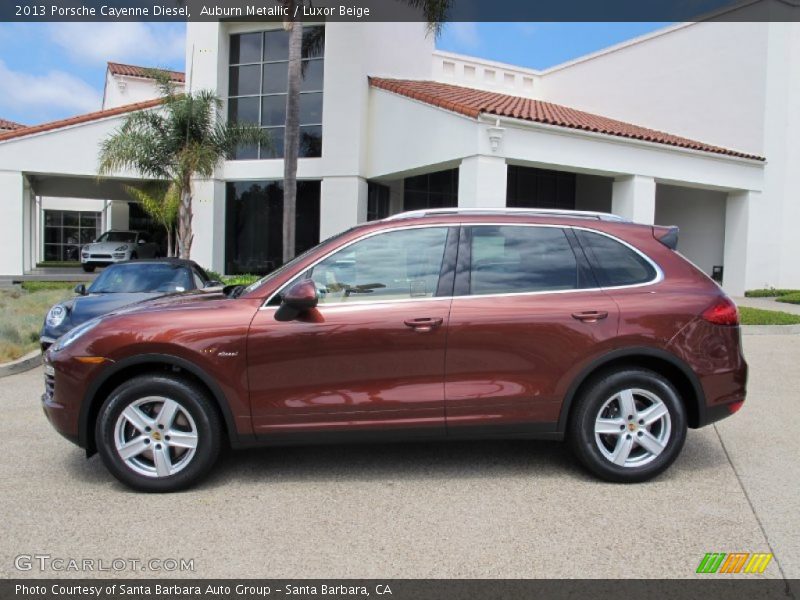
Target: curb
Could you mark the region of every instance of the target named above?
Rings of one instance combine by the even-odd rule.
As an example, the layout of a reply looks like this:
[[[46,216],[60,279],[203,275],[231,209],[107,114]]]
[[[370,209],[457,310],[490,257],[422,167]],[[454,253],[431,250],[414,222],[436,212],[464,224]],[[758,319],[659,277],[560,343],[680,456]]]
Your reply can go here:
[[[42,354],[40,350],[35,350],[16,360],[6,363],[0,364],[0,378],[24,372],[40,366],[42,363]]]
[[[741,325],[742,335],[800,335],[800,325]]]

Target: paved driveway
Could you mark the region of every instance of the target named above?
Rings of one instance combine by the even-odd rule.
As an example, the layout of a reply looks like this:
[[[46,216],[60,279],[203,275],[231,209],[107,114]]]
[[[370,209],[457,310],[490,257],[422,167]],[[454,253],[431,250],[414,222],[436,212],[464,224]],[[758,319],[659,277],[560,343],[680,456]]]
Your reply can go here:
[[[765,576],[800,578],[800,541],[797,518],[800,493],[797,384],[800,379],[800,336],[751,336],[744,345],[752,368],[750,401],[735,418],[700,431],[690,431],[683,454],[667,474],[648,484],[625,486],[601,483],[584,474],[561,444],[517,441],[264,449],[230,454],[200,488],[177,495],[145,495],[129,492],[108,475],[97,457],[86,461],[82,453],[50,429],[38,405],[42,375],[38,370],[0,380],[0,439],[0,494],[3,534],[0,538],[0,577],[20,576],[12,564],[18,554],[46,553],[54,557],[111,559],[194,558],[194,577],[595,577],[691,577],[704,552],[775,551]],[[25,576],[55,575],[30,571]]]

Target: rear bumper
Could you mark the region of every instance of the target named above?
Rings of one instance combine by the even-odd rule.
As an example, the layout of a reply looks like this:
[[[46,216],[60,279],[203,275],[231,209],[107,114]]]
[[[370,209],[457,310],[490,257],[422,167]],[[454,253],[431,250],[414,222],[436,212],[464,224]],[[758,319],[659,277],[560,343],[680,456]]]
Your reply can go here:
[[[740,327],[736,326],[724,326],[711,324],[701,319],[697,319],[685,327],[670,343],[670,350],[688,364],[695,374],[702,389],[704,400],[698,408],[696,419],[696,427],[702,427],[732,415],[740,409],[746,398],[748,373],[748,367],[742,352]]]

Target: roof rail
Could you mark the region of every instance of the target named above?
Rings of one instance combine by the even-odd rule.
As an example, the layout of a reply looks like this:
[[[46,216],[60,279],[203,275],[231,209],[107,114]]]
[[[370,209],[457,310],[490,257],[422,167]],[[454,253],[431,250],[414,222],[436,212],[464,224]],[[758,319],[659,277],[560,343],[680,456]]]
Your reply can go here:
[[[624,222],[629,220],[617,215],[603,212],[557,209],[515,208],[504,207],[492,208],[465,208],[454,207],[450,208],[423,209],[399,213],[384,219],[390,221],[431,216],[462,215],[501,215],[516,214],[523,215],[594,219],[596,220]]]

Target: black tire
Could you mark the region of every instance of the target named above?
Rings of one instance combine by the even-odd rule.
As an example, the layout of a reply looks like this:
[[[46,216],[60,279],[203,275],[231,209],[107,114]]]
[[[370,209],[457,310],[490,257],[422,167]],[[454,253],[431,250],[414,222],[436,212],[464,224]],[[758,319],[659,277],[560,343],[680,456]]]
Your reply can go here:
[[[209,473],[219,455],[222,435],[220,418],[205,391],[192,381],[171,375],[151,374],[136,377],[122,384],[111,393],[100,409],[95,430],[97,449],[106,467],[119,481],[137,490],[147,492],[174,492],[193,486]],[[122,412],[132,404],[151,396],[167,398],[175,401],[193,420],[197,438],[194,454],[182,468],[173,474],[164,476],[148,475],[138,472],[118,454],[115,441],[118,420]],[[157,439],[147,440],[148,444],[164,443],[168,454],[174,457],[176,452],[186,452],[179,448],[169,449],[165,432]],[[149,459],[143,454],[136,458],[144,463]],[[143,411],[153,405],[144,404]],[[151,459],[155,470],[155,461],[151,454]],[[149,434],[140,434],[143,438]]]
[[[604,373],[592,379],[583,387],[570,419],[568,435],[573,452],[587,469],[600,478],[613,482],[630,483],[646,481],[658,475],[668,468],[680,453],[686,438],[687,426],[686,410],[679,394],[673,385],[664,377],[656,372],[640,368],[627,368]],[[612,413],[602,413],[627,424],[619,434],[595,436],[595,422],[606,403],[620,392],[629,389],[642,390],[658,398],[668,410],[669,433],[664,441],[661,453],[649,458],[647,450],[635,441],[645,433],[639,429],[651,429],[635,422],[631,425],[627,415],[620,415],[613,412],[620,410],[622,404],[614,403],[607,409]],[[625,466],[616,464],[601,451],[599,444],[603,444],[608,451],[612,451],[623,436],[633,444],[630,454],[633,463]],[[652,426],[654,432],[658,434],[668,421],[666,419]],[[637,454],[641,455],[642,465],[635,464]],[[635,396],[637,404],[642,402],[642,396]]]
[[[87,273],[91,273],[95,271],[95,266],[92,265],[82,264],[82,270]]]
[[[134,253],[131,253],[130,260],[136,260],[138,259],[138,255],[136,252],[132,252]]]

